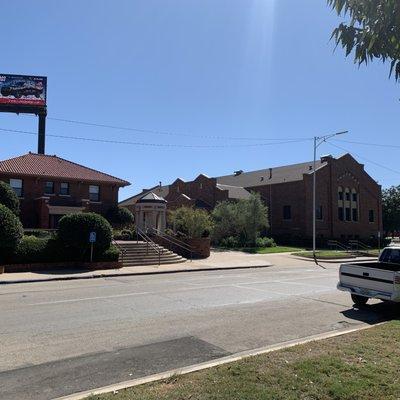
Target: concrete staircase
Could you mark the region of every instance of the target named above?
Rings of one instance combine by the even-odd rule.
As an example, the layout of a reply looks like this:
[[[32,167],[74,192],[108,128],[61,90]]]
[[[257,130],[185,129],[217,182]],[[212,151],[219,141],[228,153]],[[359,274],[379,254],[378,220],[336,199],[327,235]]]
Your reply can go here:
[[[154,243],[151,245],[143,241],[135,242],[137,241],[118,241],[117,244],[121,251],[120,259],[123,263],[124,267],[142,266],[151,265],[158,265],[160,260],[160,265],[180,263],[187,261],[186,259],[161,246]]]

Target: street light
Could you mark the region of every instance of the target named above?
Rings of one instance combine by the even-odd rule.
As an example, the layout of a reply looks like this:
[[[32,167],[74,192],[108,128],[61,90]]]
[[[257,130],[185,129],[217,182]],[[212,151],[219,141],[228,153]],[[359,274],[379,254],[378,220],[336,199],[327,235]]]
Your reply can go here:
[[[316,155],[317,149],[321,144],[325,142],[329,139],[336,136],[348,133],[348,131],[343,131],[335,133],[326,135],[320,137],[314,136],[314,150],[313,173],[313,257],[316,261]]]

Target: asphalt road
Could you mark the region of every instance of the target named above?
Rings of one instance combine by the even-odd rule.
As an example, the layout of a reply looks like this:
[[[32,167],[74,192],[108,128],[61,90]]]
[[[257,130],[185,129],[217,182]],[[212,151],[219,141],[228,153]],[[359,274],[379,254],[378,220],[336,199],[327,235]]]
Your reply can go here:
[[[396,308],[376,302],[365,310],[354,310],[349,295],[336,290],[337,276],[337,264],[330,264],[326,270],[308,264],[247,270],[181,273],[177,274],[11,285],[0,286],[0,396],[1,400],[49,399],[204,361],[241,351],[343,328],[373,323],[393,317]]]

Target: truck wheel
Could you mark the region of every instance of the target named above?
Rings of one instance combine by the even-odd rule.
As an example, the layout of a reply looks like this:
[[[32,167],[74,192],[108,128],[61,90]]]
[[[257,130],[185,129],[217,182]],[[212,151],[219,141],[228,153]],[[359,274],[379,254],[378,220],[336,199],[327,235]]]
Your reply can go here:
[[[369,299],[370,298],[354,294],[351,294],[352,301],[353,301],[356,306],[360,307],[365,306]]]

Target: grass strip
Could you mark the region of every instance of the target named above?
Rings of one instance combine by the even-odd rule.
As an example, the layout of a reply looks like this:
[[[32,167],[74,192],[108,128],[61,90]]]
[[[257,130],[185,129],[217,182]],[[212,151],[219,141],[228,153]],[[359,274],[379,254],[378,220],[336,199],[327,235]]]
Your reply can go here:
[[[308,399],[313,400],[363,400],[367,399],[382,400],[400,399],[400,321],[393,321],[380,326],[346,335],[305,344],[263,355],[247,358],[240,361],[181,376],[175,376],[169,379],[124,390],[118,393],[90,396],[89,400],[256,400],[265,400],[269,399],[286,400]]]

